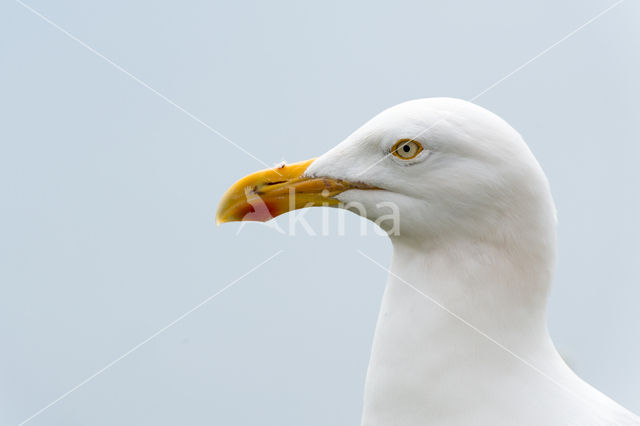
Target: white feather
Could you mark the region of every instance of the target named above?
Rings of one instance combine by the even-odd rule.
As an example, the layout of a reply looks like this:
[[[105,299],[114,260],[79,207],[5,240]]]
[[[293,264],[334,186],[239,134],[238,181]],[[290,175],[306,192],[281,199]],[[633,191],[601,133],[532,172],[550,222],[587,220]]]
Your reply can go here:
[[[312,164],[306,174],[362,182],[381,187],[381,191],[350,190],[339,196],[342,201],[363,203],[371,220],[384,213],[376,206],[382,201],[393,201],[400,210],[400,235],[392,236],[394,255],[377,325],[365,391],[363,422],[364,426],[473,425],[640,425],[640,419],[576,376],[558,354],[546,330],[546,303],[556,258],[556,211],[545,175],[520,135],[499,117],[476,105],[456,99],[436,98],[406,102],[382,112]],[[426,149],[414,160],[405,161],[388,154],[395,141],[404,138],[417,139]]]

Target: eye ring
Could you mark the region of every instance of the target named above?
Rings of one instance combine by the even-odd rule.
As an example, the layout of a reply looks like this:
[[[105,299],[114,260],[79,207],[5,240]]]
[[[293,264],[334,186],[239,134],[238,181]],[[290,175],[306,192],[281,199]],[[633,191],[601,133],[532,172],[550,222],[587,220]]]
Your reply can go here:
[[[396,142],[391,149],[391,153],[398,158],[405,160],[409,160],[414,158],[423,151],[422,145],[418,142],[412,139],[401,139]]]

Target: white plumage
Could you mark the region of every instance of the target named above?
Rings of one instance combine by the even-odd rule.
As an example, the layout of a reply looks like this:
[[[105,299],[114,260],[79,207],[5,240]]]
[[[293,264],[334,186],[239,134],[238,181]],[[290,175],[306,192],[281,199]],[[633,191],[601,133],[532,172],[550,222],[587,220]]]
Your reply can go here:
[[[364,183],[383,189],[379,191],[351,189],[336,196],[343,202],[361,202],[371,220],[389,212],[378,207],[381,201],[394,201],[400,212],[400,235],[391,235],[394,248],[392,265],[378,320],[366,384],[363,418],[363,426],[493,425],[640,425],[640,419],[576,376],[558,354],[547,332],[545,309],[556,256],[556,229],[555,209],[545,174],[519,134],[499,117],[476,105],[456,99],[435,98],[406,102],[382,112],[333,149],[313,162],[304,175]],[[391,146],[401,138],[416,139],[425,149],[416,159],[407,161],[388,154]]]

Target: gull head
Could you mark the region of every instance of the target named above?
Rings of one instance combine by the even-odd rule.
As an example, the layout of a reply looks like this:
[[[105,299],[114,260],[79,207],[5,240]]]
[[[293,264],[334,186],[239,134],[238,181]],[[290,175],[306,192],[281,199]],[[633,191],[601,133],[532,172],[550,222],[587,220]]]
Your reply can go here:
[[[542,232],[546,238],[549,230],[555,226],[555,211],[547,180],[541,168],[521,136],[503,120],[488,110],[466,101],[449,98],[429,98],[405,102],[381,112],[332,149],[315,159],[254,173],[240,180],[227,191],[219,205],[216,222],[256,220],[264,221],[291,210],[314,206],[329,206],[346,208],[374,221],[389,233],[392,239],[419,242],[456,238],[502,242],[522,234]]]

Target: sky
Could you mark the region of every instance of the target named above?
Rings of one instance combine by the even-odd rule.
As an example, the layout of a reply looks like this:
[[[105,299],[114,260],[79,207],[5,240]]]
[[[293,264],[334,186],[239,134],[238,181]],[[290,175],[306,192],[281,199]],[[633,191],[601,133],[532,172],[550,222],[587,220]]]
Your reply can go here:
[[[439,96],[468,98],[503,117],[523,135],[548,176],[558,210],[559,258],[548,310],[550,332],[562,355],[583,378],[636,413],[640,412],[640,269],[639,113],[640,79],[640,3],[631,1],[553,1],[349,2],[81,1],[7,0],[0,7],[0,424],[59,425],[359,425],[365,374],[386,273],[359,254],[358,250],[388,266],[392,245],[369,224],[362,236],[358,216],[344,215],[345,233],[338,228],[340,212],[311,208],[303,217],[320,234],[325,214],[330,224],[327,235],[312,235],[287,215],[277,219],[278,226],[230,224],[216,228],[214,218],[218,201],[228,186],[245,174],[281,162],[309,159],[325,152],[382,109],[410,99]]]

